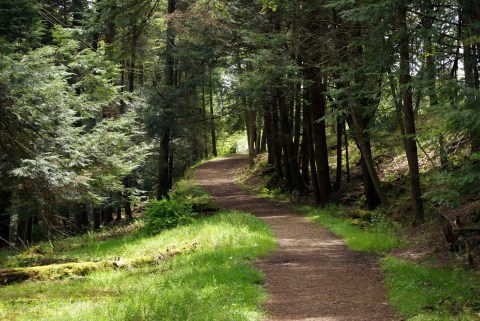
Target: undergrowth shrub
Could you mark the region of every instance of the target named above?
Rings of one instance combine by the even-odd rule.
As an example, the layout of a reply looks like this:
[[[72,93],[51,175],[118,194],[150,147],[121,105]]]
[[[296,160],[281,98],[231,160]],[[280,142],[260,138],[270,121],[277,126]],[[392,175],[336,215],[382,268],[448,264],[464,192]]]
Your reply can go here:
[[[480,192],[480,153],[475,153],[470,156],[470,159],[460,165],[455,169],[443,169],[436,172],[432,175],[431,182],[434,187],[432,190],[424,194],[424,198],[431,200],[434,203],[444,207],[456,208],[470,198],[475,198]]]
[[[194,212],[192,208],[192,204],[184,199],[168,198],[163,198],[160,200],[151,200],[147,205],[144,212],[145,228],[148,233],[155,234],[160,232],[163,230],[187,224],[194,220]]]

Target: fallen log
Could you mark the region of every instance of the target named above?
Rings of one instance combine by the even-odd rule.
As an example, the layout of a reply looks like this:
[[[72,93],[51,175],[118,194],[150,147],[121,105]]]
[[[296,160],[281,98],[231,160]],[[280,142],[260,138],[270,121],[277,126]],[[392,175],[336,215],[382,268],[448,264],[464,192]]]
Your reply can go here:
[[[74,263],[54,264],[42,266],[15,268],[4,268],[0,269],[0,285],[7,285],[22,282],[29,280],[39,281],[60,279],[68,277],[74,278],[84,276],[92,272],[103,269],[126,268],[132,268],[152,264],[159,264],[160,262],[168,260],[180,254],[187,254],[196,251],[197,244],[195,243],[180,249],[171,250],[167,249],[165,252],[131,258],[120,258],[117,260],[104,260],[96,262],[82,262]]]

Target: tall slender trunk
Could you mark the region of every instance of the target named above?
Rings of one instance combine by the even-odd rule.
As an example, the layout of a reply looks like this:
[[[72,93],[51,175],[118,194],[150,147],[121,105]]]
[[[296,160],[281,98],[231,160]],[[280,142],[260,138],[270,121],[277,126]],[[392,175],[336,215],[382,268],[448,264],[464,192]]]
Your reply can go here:
[[[302,127],[303,129],[302,134],[302,138],[300,148],[301,169],[302,175],[303,180],[305,185],[310,185],[309,161],[310,154],[309,149],[309,137],[307,133],[308,129],[308,124],[307,122],[308,118],[306,117],[304,111],[304,116],[302,119]],[[305,110],[305,106],[302,106],[302,109]]]
[[[336,191],[340,190],[341,185],[342,173],[342,161],[343,157],[342,152],[342,146],[344,123],[344,119],[338,116],[337,121],[337,128],[336,132],[337,136],[336,157],[337,164],[336,167],[336,174],[334,186],[334,190]]]
[[[264,104],[264,134],[266,137],[266,142],[268,158],[267,161],[268,164],[273,166],[275,164],[274,159],[274,142],[272,124],[272,116],[270,108],[270,104],[266,101]]]
[[[157,199],[160,199],[164,197],[168,197],[169,187],[169,172],[168,168],[169,163],[170,149],[171,131],[170,128],[166,128],[161,138],[160,142],[159,151],[158,180],[157,185],[158,183],[157,190]]]
[[[283,156],[285,168],[285,174],[288,190],[293,191],[295,190],[301,193],[305,193],[305,187],[301,178],[300,169],[299,171],[297,152],[295,152],[291,136],[292,131],[291,124],[289,117],[288,108],[282,88],[277,88],[276,92],[278,103],[280,118],[281,131],[283,147],[284,152]]]
[[[169,187],[171,179],[169,176],[169,159],[170,155],[171,131],[171,127],[167,124],[160,139],[159,158],[158,175],[157,198],[168,197]],[[173,53],[175,42],[175,36],[173,30],[172,22],[168,20],[167,27],[166,49],[165,53],[166,57],[165,80],[165,85],[173,89],[175,82],[174,62]],[[168,0],[167,9],[167,14],[173,14],[175,11],[176,0]],[[169,99],[169,104],[173,104],[173,100]],[[171,108],[174,106],[168,106]]]
[[[273,142],[272,146],[273,148],[274,162],[276,178],[279,182],[283,181],[284,177],[282,166],[282,157],[281,138],[279,128],[279,119],[278,112],[275,100],[271,100],[269,106],[269,111],[271,116],[272,124],[272,134],[271,132]]]
[[[434,52],[433,47],[432,35],[430,31],[432,27],[433,23],[433,18],[428,18],[425,23],[426,23],[427,35],[425,41],[425,45],[426,57],[425,61],[426,67],[426,77],[428,85],[429,104],[432,109],[438,104],[438,99],[436,85],[436,69]],[[438,137],[439,146],[440,154],[440,162],[442,166],[446,166],[448,163],[448,156],[444,141],[444,136],[441,132]],[[428,9],[433,11],[433,3],[429,0],[428,3]]]
[[[297,155],[299,154],[300,142],[302,124],[301,115],[302,110],[301,101],[301,84],[296,84],[294,87],[294,97],[293,101],[294,105],[294,119],[293,142],[293,149],[295,154]]]
[[[105,37],[104,35],[105,47],[105,55],[108,57],[114,57],[114,50],[113,45],[116,34],[116,28],[115,23],[114,14],[117,9],[116,2],[112,1],[108,8],[108,17],[109,17],[106,24]]]
[[[204,154],[205,158],[208,158],[208,140],[209,142],[208,135],[208,124],[206,107],[205,92],[205,75],[204,73],[202,80],[202,88],[201,86],[202,92],[202,110],[204,121],[204,139],[205,143],[204,150]]]
[[[130,55],[128,65],[128,86],[129,84],[128,90],[129,92],[133,92],[135,87],[135,71],[136,59],[138,36],[137,27],[136,23],[133,23],[132,28],[132,40],[130,50]]]
[[[357,145],[360,151],[363,165],[362,168],[362,173],[364,184],[365,194],[369,207],[373,208],[382,203],[386,203],[387,198],[383,190],[374,165],[373,160],[370,142],[370,138],[368,132],[368,126],[369,120],[366,118],[361,116],[355,108],[350,108],[351,121],[350,125],[354,130]]]
[[[315,157],[320,194],[322,199],[322,203],[328,202],[331,190],[330,172],[328,158],[328,152],[325,120],[321,119],[326,115],[326,98],[325,94],[326,90],[326,86],[323,82],[322,76],[315,70],[310,70],[310,78],[313,82],[310,93],[310,101],[311,103],[310,108],[313,140],[315,148]]]
[[[263,135],[262,130],[262,123],[261,118],[258,114],[258,112],[256,112],[255,115],[255,155],[259,154],[261,151],[261,144]]]
[[[32,241],[33,220],[33,216],[22,217],[22,215],[18,215],[17,226],[17,231],[16,236],[18,241],[24,245],[30,245]]]
[[[414,210],[416,223],[424,220],[424,212],[420,182],[419,172],[418,155],[416,140],[416,134],[411,83],[410,68],[409,38],[407,24],[407,11],[406,7],[401,7],[398,13],[400,39],[399,43],[400,65],[400,84],[402,89],[404,124],[406,136],[404,140],[404,144],[409,167],[410,183],[410,189]]]
[[[93,210],[93,226],[94,230],[98,230],[100,229],[101,219],[101,210],[97,207],[96,206]]]
[[[343,123],[343,128],[345,143],[345,155],[346,169],[347,183],[350,183],[351,179],[350,172],[349,151],[348,136],[347,128],[346,127],[347,123],[345,119]]]
[[[307,140],[306,142],[308,149],[308,161],[310,165],[311,182],[311,186],[313,190],[314,197],[315,203],[318,206],[322,204],[322,199],[319,186],[319,182],[317,172],[315,160],[315,153],[313,139],[313,131],[311,115],[310,106],[307,106],[307,104],[304,104],[304,109],[305,127]],[[311,94],[307,91],[309,96]]]
[[[0,244],[0,248],[3,247],[8,246],[8,241],[10,241],[10,231],[11,217],[10,213],[7,213],[7,209],[10,205],[11,201],[11,192],[5,191],[0,191]]]
[[[463,42],[465,82],[467,86],[472,89],[478,90],[480,86],[479,71],[479,56],[478,47],[474,40],[480,32],[480,4],[476,1],[460,0],[459,3],[461,20],[463,27],[463,31],[460,36]],[[477,130],[470,133],[471,153],[480,152],[480,134]],[[472,109],[476,109],[478,114],[479,107],[478,106],[479,102],[478,95],[469,94],[467,97],[467,108]]]
[[[209,98],[210,118],[210,128],[211,132],[212,148],[212,153],[214,157],[217,157],[217,146],[216,137],[215,122],[214,118],[213,99],[213,87],[211,79],[210,78],[209,87]]]

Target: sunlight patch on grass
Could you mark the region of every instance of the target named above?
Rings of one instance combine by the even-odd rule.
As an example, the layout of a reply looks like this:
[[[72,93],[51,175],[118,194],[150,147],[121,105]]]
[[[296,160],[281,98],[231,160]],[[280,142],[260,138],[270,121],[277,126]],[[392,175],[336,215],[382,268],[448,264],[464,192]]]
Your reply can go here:
[[[368,229],[364,229],[354,225],[350,224],[349,219],[340,215],[344,208],[337,206],[331,205],[324,208],[314,208],[307,206],[300,207],[299,210],[307,214],[309,218],[331,231],[338,236],[344,239],[346,243],[352,250],[361,251],[382,252],[402,246],[402,242],[398,239],[390,229],[383,224],[373,225]]]
[[[275,240],[267,224],[250,215],[230,212],[202,219],[190,225],[166,231],[153,237],[146,237],[139,234],[135,237],[124,239],[118,244],[103,252],[106,256],[138,256],[165,248],[181,247],[185,244],[198,243],[197,251],[190,254],[177,256],[168,261],[163,261],[155,266],[146,266],[124,270],[102,270],[82,278],[73,278],[44,282],[28,282],[0,288],[0,319],[13,320],[184,320],[259,320],[263,314],[260,304],[267,297],[260,284],[264,276],[252,267],[250,261],[256,257],[267,254],[275,248]]]

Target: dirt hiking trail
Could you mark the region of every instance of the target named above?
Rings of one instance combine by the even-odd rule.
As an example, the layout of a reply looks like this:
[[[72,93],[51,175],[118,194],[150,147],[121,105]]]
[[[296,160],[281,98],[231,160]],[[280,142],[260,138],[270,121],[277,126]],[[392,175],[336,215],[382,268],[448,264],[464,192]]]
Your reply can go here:
[[[258,261],[255,265],[266,273],[265,287],[271,298],[264,304],[269,314],[266,320],[325,321],[348,321],[353,320],[376,321],[398,320],[387,304],[386,291],[382,283],[382,277],[374,257],[368,254],[350,251],[340,239],[327,230],[307,220],[301,215],[279,203],[257,197],[233,182],[234,172],[246,164],[247,159],[241,156],[211,160],[199,167],[195,174],[196,181],[213,197],[216,204],[222,208],[249,212],[266,221],[271,227],[278,241],[278,250],[271,255]]]

